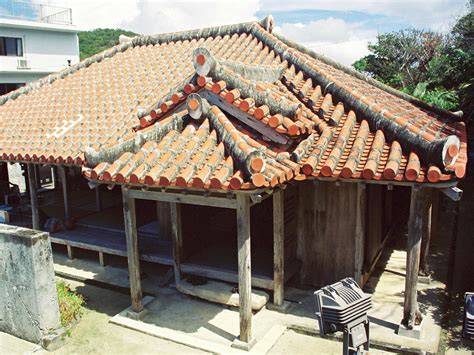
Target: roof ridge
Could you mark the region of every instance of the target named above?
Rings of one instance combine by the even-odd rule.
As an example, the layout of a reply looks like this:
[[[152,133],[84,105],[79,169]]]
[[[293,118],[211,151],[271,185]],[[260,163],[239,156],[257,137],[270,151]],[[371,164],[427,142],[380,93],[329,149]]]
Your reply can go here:
[[[251,32],[252,27],[258,24],[262,27],[270,31],[273,27],[273,20],[271,16],[268,16],[259,21],[252,21],[229,25],[210,27],[206,28],[150,35],[145,35],[134,37],[131,40],[123,42],[85,59],[58,72],[53,73],[32,82],[12,92],[0,97],[0,107],[8,101],[16,99],[19,95],[27,94],[32,91],[76,72],[81,69],[86,68],[95,63],[101,62],[104,59],[112,57],[116,54],[137,46],[161,44],[176,41],[190,40],[207,37],[211,37],[234,34],[240,34],[246,32]]]
[[[308,61],[304,53],[288,45],[275,36],[261,29],[254,27],[252,32],[257,38],[270,47],[280,56],[282,60],[286,60],[313,80],[320,83],[321,87],[325,87],[325,91],[331,88],[330,92],[346,102],[355,110],[368,120],[374,130],[382,129],[390,141],[397,137],[400,144],[408,151],[417,153],[422,161],[427,164],[432,163],[444,169],[450,164],[454,163],[457,158],[457,153],[460,148],[460,139],[455,135],[451,135],[441,138],[422,134],[421,129],[403,124],[403,118],[397,118],[394,114],[378,105],[376,101],[367,99],[362,93],[349,87],[334,75],[325,71],[315,64]]]
[[[289,39],[278,33],[271,33],[282,42],[290,47],[294,48],[303,53],[311,57],[342,71],[347,74],[354,76],[361,80],[365,81],[390,94],[407,101],[417,106],[448,117],[456,121],[460,121],[461,117],[449,111],[425,102],[413,96],[400,91],[360,72],[346,65],[342,64],[316,52],[311,49]]]

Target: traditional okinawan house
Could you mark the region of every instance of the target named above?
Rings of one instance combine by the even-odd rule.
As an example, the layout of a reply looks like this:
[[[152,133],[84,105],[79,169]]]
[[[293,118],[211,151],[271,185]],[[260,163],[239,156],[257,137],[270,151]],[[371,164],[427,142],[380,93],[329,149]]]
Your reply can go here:
[[[465,125],[457,116],[426,104],[317,54],[272,32],[273,22],[270,16],[263,21],[130,39],[59,73],[45,78],[0,98],[0,156],[3,162],[20,162],[26,165],[29,173],[33,226],[39,228],[38,205],[33,177],[35,164],[49,164],[61,169],[66,207],[68,202],[65,168],[80,168],[91,186],[121,187],[133,311],[140,313],[143,308],[140,274],[140,258],[173,266],[177,289],[184,275],[196,275],[229,282],[238,282],[240,309],[240,341],[251,343],[251,287],[272,290],[274,305],[283,306],[285,282],[295,276],[300,283],[318,287],[349,276],[364,284],[396,220],[394,211],[408,195],[409,205],[406,284],[403,322],[409,327],[421,321],[417,303],[417,283],[419,260],[429,243],[431,192],[435,188],[452,195],[458,179],[464,176],[467,159]],[[157,201],[159,228],[169,234],[172,247],[146,258],[148,244],[141,241],[135,205],[145,200]],[[87,249],[87,241],[79,245]]]

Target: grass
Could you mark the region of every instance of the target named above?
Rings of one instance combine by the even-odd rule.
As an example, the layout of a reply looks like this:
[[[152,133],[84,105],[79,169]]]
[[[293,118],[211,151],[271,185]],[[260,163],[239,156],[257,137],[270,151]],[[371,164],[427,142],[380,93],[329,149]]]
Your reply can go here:
[[[72,325],[74,321],[78,320],[84,312],[83,306],[85,302],[83,296],[74,291],[63,281],[58,281],[56,284],[58,296],[60,315],[61,323],[63,327],[67,329]]]

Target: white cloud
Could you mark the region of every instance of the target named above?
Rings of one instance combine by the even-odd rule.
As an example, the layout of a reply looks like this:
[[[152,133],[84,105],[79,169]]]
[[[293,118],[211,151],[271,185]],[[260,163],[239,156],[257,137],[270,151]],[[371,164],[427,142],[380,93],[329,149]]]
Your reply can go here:
[[[376,30],[364,28],[361,23],[349,23],[343,20],[335,18],[329,18],[322,20],[314,21],[307,24],[296,23],[296,24],[285,23],[275,29],[283,35],[288,38],[303,44],[317,52],[328,56],[344,64],[350,65],[356,60],[368,54],[367,43],[374,40],[377,34]]]
[[[116,28],[125,19],[140,16],[140,13],[138,5],[138,0],[65,0],[61,2],[61,6],[72,8],[72,14],[73,22],[80,30],[88,30],[98,28]]]
[[[461,15],[467,12],[467,4],[469,0],[339,0],[335,1],[319,0],[282,1],[278,0],[262,0],[262,8],[269,12],[276,11],[307,10],[311,9],[316,10],[341,11],[356,11],[371,14],[378,14],[403,20],[415,27],[419,27],[440,30],[447,30],[456,20]]]
[[[447,29],[454,23],[456,18],[466,12],[466,0],[340,0],[336,1],[316,0],[283,1],[279,0],[207,0],[203,1],[193,0],[62,0],[60,6],[72,7],[73,13],[73,22],[81,29],[106,28],[122,28],[144,34],[151,34],[214,26],[256,20],[256,14],[259,10],[263,12],[301,10],[357,11],[361,13],[385,15],[395,22],[400,21],[411,24],[416,27],[439,29]],[[349,65],[367,53],[367,43],[376,39],[376,29],[367,27],[367,24],[350,22],[337,18],[337,12],[331,18],[307,23],[277,23],[277,30],[286,36],[336,60]],[[51,4],[58,0],[49,0]]]

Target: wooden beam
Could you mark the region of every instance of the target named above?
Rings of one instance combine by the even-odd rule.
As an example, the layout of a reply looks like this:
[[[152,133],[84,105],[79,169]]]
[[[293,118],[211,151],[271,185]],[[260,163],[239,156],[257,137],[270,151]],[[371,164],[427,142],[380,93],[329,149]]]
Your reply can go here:
[[[434,191],[431,189],[426,189],[426,198],[424,199],[423,212],[422,239],[421,246],[421,250],[419,270],[419,274],[422,276],[429,276],[429,271],[428,258],[432,232],[432,217],[432,198]]]
[[[251,295],[251,250],[250,227],[250,199],[248,195],[238,194],[237,197],[237,216],[238,254],[239,294],[240,329],[240,341],[248,343],[252,340],[252,320]]]
[[[129,190],[125,187],[122,187],[122,196],[124,216],[124,222],[126,238],[128,264],[130,285],[132,306],[132,310],[136,312],[141,312],[143,309],[143,301],[140,274],[140,265],[137,230],[136,225],[135,200],[128,195]]]
[[[30,196],[30,200],[32,212],[32,228],[36,230],[40,230],[40,225],[39,208],[37,194],[37,188],[35,179],[35,175],[34,168],[33,164],[27,164],[27,169],[28,181]]]
[[[197,205],[235,209],[236,207],[236,200],[232,198],[223,197],[207,196],[187,194],[169,192],[149,191],[145,191],[130,189],[129,192],[129,196],[136,199],[141,199],[168,202],[183,203]]]
[[[463,191],[457,187],[451,187],[447,188],[443,188],[439,190],[442,192],[453,201],[458,202],[456,201],[460,201],[462,197]]]
[[[67,178],[66,167],[64,166],[59,166],[59,170],[62,187],[63,195],[64,210],[65,216],[65,221],[69,221],[70,219],[70,209],[69,198],[68,187]]]
[[[100,183],[94,190],[96,190],[95,191],[96,211],[101,212],[103,208],[102,198],[101,187]]]
[[[408,329],[412,329],[414,325],[421,324],[422,317],[418,307],[417,298],[417,288],[422,236],[423,228],[423,218],[424,216],[423,209],[426,197],[426,191],[418,187],[413,187],[411,191],[411,197],[409,218],[408,225],[407,251],[406,272],[405,286],[403,323]]]
[[[273,194],[273,247],[274,251],[273,266],[273,275],[274,283],[273,302],[275,306],[283,306],[284,296],[284,246],[285,242],[284,237],[284,195],[283,190],[277,189]]]
[[[172,202],[170,204],[171,210],[172,232],[173,258],[174,262],[174,266],[175,282],[178,288],[181,278],[181,268],[183,243],[182,238],[181,210],[181,204]]]
[[[366,199],[367,195],[366,190],[366,186],[363,184],[357,184],[356,219],[355,236],[354,244],[355,248],[354,269],[354,277],[356,282],[362,287],[363,285],[364,251],[365,240],[366,222]]]
[[[256,118],[234,106],[221,97],[206,90],[200,92],[201,96],[206,99],[212,104],[217,106],[237,119],[247,125],[259,132],[263,134],[270,139],[275,142],[281,144],[288,144],[288,138],[283,135],[278,133],[273,129],[269,126],[256,119]]]

